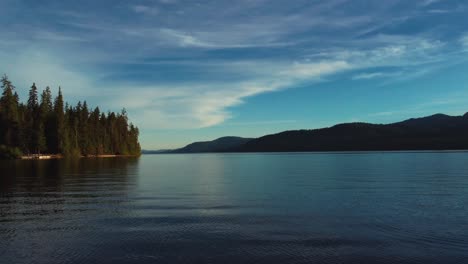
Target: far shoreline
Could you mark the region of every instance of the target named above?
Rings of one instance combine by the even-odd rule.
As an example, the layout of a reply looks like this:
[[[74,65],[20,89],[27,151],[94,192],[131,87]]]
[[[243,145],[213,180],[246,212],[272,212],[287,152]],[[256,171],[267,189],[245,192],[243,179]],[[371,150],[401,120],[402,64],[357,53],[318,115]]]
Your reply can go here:
[[[176,155],[180,154],[184,155],[188,154],[192,155],[193,154],[355,154],[378,153],[441,153],[463,153],[468,152],[468,149],[423,149],[419,150],[415,149],[414,150],[408,149],[410,150],[333,150],[327,151],[321,150],[313,151],[315,150],[301,151],[238,151],[198,152],[158,152],[142,153],[142,155]]]

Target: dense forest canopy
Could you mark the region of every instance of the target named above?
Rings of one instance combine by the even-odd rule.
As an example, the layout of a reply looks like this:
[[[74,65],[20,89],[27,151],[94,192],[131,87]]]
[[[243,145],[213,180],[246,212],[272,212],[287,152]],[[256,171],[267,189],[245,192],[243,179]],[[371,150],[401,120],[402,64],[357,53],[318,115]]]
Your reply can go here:
[[[99,108],[89,109],[86,102],[78,102],[76,106],[72,106],[64,102],[60,86],[57,96],[53,99],[50,88],[46,87],[39,96],[39,91],[35,84],[31,86],[27,103],[20,102],[19,97],[12,83],[5,74],[1,79],[2,94],[0,100],[0,152],[10,151],[16,155],[44,153],[51,154],[60,154],[71,156],[112,154],[129,155],[139,155],[141,150],[138,140],[139,132],[138,128],[129,122],[125,108],[120,113],[108,112],[101,112]]]

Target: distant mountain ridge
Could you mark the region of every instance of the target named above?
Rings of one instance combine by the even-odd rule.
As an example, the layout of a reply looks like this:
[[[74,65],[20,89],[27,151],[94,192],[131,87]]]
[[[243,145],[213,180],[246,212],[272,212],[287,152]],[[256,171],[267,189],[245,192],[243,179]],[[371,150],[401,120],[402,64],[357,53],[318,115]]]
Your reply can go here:
[[[253,139],[251,138],[246,138],[230,136],[226,136],[228,137],[223,137],[216,139],[212,141],[196,142],[190,144],[182,148],[173,150],[164,150],[151,152],[152,154],[161,153],[197,153],[220,152],[224,152],[233,149],[237,148]],[[147,155],[151,153],[146,152]]]
[[[303,130],[287,131],[277,134],[264,136],[249,142],[237,149],[235,151],[250,152],[317,151],[361,151],[384,150],[453,150],[468,149],[468,114],[461,116],[450,116],[442,114],[437,114],[427,117],[410,119],[400,122],[388,124],[350,123],[340,124],[327,128],[308,130]]]
[[[159,152],[160,153],[191,153],[214,152],[288,152],[311,151],[380,151],[403,150],[461,150],[468,149],[468,113],[462,116],[452,116],[440,114],[419,118],[414,118],[399,122],[388,124],[350,123],[338,124],[328,128],[305,130],[293,130],[264,136],[256,139],[233,137],[225,137],[210,141],[193,143],[179,149]]]

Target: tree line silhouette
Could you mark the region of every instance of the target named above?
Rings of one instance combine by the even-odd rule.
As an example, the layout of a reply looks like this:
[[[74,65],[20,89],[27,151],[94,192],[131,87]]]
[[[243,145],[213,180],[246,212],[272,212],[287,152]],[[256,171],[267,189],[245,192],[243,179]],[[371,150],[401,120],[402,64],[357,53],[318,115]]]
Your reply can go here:
[[[128,121],[127,113],[124,108],[120,113],[111,112],[103,113],[99,108],[89,109],[86,101],[77,103],[75,107],[65,103],[60,86],[57,96],[53,99],[49,86],[43,90],[39,99],[39,93],[35,83],[30,87],[28,101],[24,103],[19,101],[19,97],[12,83],[5,74],[1,79],[2,94],[0,98],[0,156],[19,156],[23,154],[36,154],[40,153],[55,154],[61,154],[67,156],[81,156],[109,154],[126,155],[139,155],[141,151],[140,145],[138,140],[139,132],[138,128]]]

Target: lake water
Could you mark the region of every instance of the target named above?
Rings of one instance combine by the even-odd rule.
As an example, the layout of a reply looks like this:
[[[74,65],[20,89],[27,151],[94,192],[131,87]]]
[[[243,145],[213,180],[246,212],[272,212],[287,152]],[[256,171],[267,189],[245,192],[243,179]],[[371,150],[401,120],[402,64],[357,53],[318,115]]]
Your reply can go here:
[[[137,159],[84,159],[77,161],[56,160],[44,161],[0,161],[0,263],[254,263],[468,263],[468,153],[425,152],[421,153],[346,153],[147,155]]]

